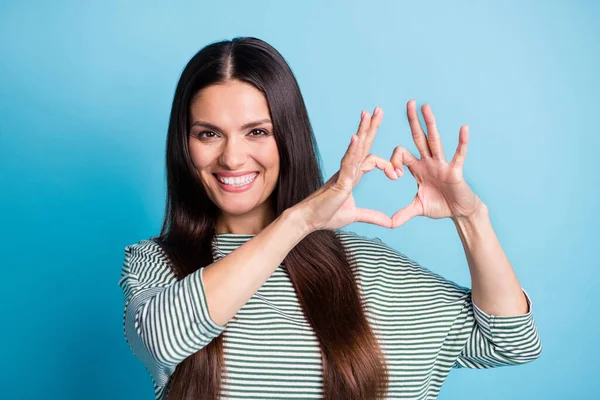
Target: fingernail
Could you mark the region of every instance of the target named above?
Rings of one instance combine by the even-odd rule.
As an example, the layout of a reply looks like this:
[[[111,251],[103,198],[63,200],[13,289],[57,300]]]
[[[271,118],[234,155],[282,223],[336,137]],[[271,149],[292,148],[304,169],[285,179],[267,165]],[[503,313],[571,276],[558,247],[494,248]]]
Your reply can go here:
[[[363,110],[361,113],[361,120],[364,119],[365,115],[365,111]]]
[[[401,170],[397,168],[398,169],[395,169],[396,172],[398,176],[399,177],[403,175]]]
[[[373,115],[377,115],[380,109],[378,106],[374,109],[374,111]]]

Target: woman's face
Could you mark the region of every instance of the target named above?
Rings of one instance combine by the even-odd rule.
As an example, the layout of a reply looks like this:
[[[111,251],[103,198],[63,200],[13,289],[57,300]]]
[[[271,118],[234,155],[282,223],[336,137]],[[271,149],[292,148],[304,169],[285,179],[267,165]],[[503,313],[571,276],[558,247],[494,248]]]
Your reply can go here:
[[[275,188],[278,178],[280,161],[267,102],[263,93],[250,84],[231,79],[228,83],[212,85],[200,91],[192,101],[190,108],[190,124],[189,147],[192,160],[201,181],[209,197],[222,211],[226,215],[241,215],[253,210],[260,214],[270,212],[270,202],[266,202]]]

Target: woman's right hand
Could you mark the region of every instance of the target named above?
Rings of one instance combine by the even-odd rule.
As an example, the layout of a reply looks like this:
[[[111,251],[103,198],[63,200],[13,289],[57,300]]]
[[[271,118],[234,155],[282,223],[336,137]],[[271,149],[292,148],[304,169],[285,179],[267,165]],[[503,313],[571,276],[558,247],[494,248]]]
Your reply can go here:
[[[357,134],[353,135],[349,146],[341,162],[341,168],[320,188],[305,199],[293,207],[299,211],[309,231],[326,229],[331,230],[339,229],[354,222],[364,222],[391,228],[392,222],[390,217],[379,211],[357,207],[352,194],[353,188],[357,185],[363,174],[377,168],[385,172],[387,177],[395,180],[399,177],[391,162],[382,158],[369,153],[373,141],[383,117],[383,111],[377,107],[372,116],[363,110]]]

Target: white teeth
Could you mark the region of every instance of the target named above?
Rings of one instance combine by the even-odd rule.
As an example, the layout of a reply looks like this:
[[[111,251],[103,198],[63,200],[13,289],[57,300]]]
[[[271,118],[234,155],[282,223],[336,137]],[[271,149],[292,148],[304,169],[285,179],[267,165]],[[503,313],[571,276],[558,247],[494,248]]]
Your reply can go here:
[[[247,184],[251,182],[255,179],[258,174],[254,173],[252,174],[240,177],[230,178],[224,178],[217,175],[217,179],[223,183],[229,185],[236,187],[234,186],[242,186]]]

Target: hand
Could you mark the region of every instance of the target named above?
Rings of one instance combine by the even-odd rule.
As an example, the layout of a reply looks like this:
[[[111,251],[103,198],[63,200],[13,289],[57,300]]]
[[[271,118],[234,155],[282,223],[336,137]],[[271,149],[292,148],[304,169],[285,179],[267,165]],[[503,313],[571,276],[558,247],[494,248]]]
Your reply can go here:
[[[463,165],[467,154],[468,134],[468,125],[463,125],[459,130],[459,143],[455,154],[450,164],[446,161],[439,134],[437,130],[434,116],[429,105],[424,105],[421,110],[427,127],[427,137],[424,132],[418,118],[415,100],[410,100],[407,105],[407,114],[414,141],[422,158],[418,159],[403,147],[396,147],[391,158],[392,165],[401,170],[401,176],[404,172],[403,165],[406,165],[418,183],[418,193],[410,204],[396,212],[392,217],[392,227],[396,228],[416,216],[426,216],[435,219],[449,217],[454,219],[473,215],[476,210],[483,205],[480,199],[469,187],[463,177]]]
[[[363,111],[357,134],[352,136],[350,144],[341,162],[341,168],[320,188],[294,207],[301,211],[302,217],[307,224],[309,231],[324,229],[338,229],[354,222],[364,222],[392,228],[392,219],[383,213],[378,211],[356,207],[352,194],[352,190],[358,183],[363,174],[377,168],[384,171],[388,178],[393,179],[399,178],[391,162],[373,154],[367,155],[383,116],[383,112],[380,108],[376,108],[372,117],[368,113]]]

